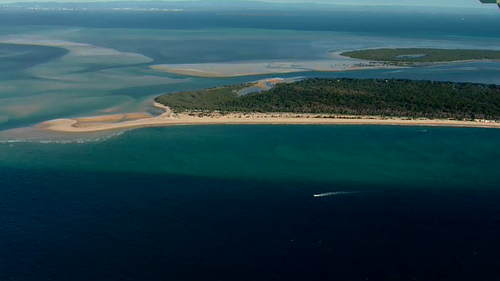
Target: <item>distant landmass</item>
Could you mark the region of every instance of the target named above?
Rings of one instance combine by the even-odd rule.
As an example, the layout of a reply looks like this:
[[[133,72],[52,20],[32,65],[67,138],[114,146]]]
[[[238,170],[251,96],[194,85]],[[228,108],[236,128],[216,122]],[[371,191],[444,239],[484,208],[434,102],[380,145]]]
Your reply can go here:
[[[374,61],[383,61],[396,64],[411,65],[418,63],[431,63],[476,60],[500,60],[500,51],[488,50],[477,50],[455,49],[443,49],[421,48],[383,48],[381,49],[373,49],[352,51],[341,53],[342,56],[359,59]]]
[[[0,10],[3,9],[58,10],[143,10],[147,11],[164,10],[210,11],[237,11],[242,12],[249,11],[282,10],[302,12],[303,11],[340,11],[379,12],[427,13],[449,13],[472,14],[490,14],[495,13],[490,9],[485,8],[480,5],[476,8],[442,7],[409,6],[393,5],[346,5],[311,3],[278,3],[255,1],[215,1],[121,1],[81,2],[77,1],[73,2],[17,2],[0,4]]]
[[[246,95],[238,95],[238,91],[249,86],[249,84],[162,95],[156,98],[156,101],[171,108],[175,112],[195,111],[202,112],[255,112],[264,113],[275,112],[329,114],[368,116],[384,116],[418,118],[429,118],[467,120],[483,119],[494,120],[500,120],[500,86],[480,84],[405,80],[353,79],[308,79],[302,81],[278,84],[272,89]]]

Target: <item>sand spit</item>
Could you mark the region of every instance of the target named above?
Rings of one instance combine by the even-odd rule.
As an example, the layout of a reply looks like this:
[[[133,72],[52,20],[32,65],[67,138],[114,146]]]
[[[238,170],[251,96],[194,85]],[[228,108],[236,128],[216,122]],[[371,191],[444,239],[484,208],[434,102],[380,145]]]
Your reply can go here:
[[[274,85],[279,83],[283,83],[287,81],[286,80],[281,78],[269,78],[271,79],[266,79],[258,81],[255,86],[256,87],[260,89],[265,90],[269,89],[268,83],[269,84]]]
[[[95,116],[91,117],[77,118],[75,120],[80,123],[104,122],[118,122],[124,120],[144,119],[152,117],[149,114],[141,112],[136,113],[119,114],[109,115]]]
[[[83,119],[85,122],[80,119],[60,119],[48,121],[36,126],[37,130],[71,133],[82,133],[150,127],[163,126],[188,125],[241,125],[245,124],[254,125],[284,125],[288,124],[292,125],[389,125],[412,126],[434,126],[457,127],[500,128],[500,123],[486,120],[470,121],[417,119],[399,118],[391,118],[368,116],[350,116],[315,114],[268,113],[233,113],[229,114],[190,112],[182,113],[172,113],[169,107],[156,103],[153,105],[166,111],[161,116],[130,120],[119,122],[102,121],[104,117],[95,117]],[[95,122],[88,122],[88,120],[100,120]]]
[[[272,78],[268,79],[265,79],[261,80],[251,83],[251,86],[241,89],[236,93],[240,96],[243,95],[250,93],[258,92],[271,89],[275,87],[275,85],[282,83],[288,83],[292,81],[293,80],[288,79],[276,78]]]
[[[80,133],[91,132],[108,131],[124,129],[145,127],[166,124],[171,117],[171,109],[158,103],[154,103],[155,107],[163,109],[164,113],[158,116],[154,117],[145,112],[108,115],[95,116],[71,119],[58,119],[44,122],[35,126],[36,129],[44,131],[67,132]]]

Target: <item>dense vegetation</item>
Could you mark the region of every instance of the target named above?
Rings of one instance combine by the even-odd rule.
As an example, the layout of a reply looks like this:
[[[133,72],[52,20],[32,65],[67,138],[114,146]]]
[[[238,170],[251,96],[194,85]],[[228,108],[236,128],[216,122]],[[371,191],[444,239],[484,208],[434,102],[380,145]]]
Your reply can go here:
[[[278,84],[274,89],[238,97],[235,91],[246,86],[235,86],[189,92],[185,92],[163,95],[157,98],[157,101],[169,106],[175,111],[194,110],[232,112],[280,112],[361,115],[438,118],[471,119],[481,119],[500,120],[500,86],[479,84],[402,80],[350,79],[309,79],[297,82],[285,84]]]
[[[482,50],[443,49],[406,48],[400,48],[396,49],[373,49],[345,52],[340,55],[358,59],[377,61],[382,61],[404,63],[413,63],[446,62],[466,60],[500,60],[500,51]]]
[[[217,88],[198,90],[186,92],[181,92],[170,94],[161,95],[154,100],[162,104],[167,105],[173,110],[177,112],[182,111],[192,111],[197,110],[210,111],[221,110],[222,106],[236,99],[238,96],[237,92],[240,90],[250,86],[248,83],[243,85],[231,86],[225,86]]]

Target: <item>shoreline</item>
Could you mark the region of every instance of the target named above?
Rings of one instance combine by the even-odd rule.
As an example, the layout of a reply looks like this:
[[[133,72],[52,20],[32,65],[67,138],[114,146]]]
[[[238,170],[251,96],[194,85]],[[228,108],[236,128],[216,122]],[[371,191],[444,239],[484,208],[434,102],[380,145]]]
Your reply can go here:
[[[397,67],[405,68],[418,67],[435,66],[455,64],[468,63],[492,63],[496,62],[496,63],[500,62],[500,59],[466,59],[462,60],[441,61],[433,62],[418,62],[420,61],[412,62],[408,62],[408,65],[402,65]],[[395,63],[396,61],[371,60],[362,59],[343,55],[345,53],[351,52],[371,50],[390,49],[398,49],[397,47],[393,48],[389,48],[381,47],[382,48],[364,49],[359,49],[346,51],[334,52],[329,53],[329,57],[340,59],[346,59],[357,60],[363,62],[371,62],[386,63],[390,64],[391,63]]]
[[[155,117],[145,118],[114,123],[110,123],[100,122],[92,124],[84,122],[85,118],[65,119],[59,119],[47,121],[35,126],[37,130],[65,133],[84,133],[110,131],[154,127],[160,127],[186,125],[375,125],[398,126],[443,127],[488,128],[495,128],[500,129],[500,122],[484,121],[464,121],[441,119],[411,119],[403,117],[398,117],[390,118],[374,116],[353,116],[318,114],[269,113],[232,113],[225,115],[217,113],[199,113],[201,112],[172,113],[169,107],[158,103],[154,103],[155,107],[165,109],[164,113]],[[90,117],[93,118],[101,118],[102,116]]]

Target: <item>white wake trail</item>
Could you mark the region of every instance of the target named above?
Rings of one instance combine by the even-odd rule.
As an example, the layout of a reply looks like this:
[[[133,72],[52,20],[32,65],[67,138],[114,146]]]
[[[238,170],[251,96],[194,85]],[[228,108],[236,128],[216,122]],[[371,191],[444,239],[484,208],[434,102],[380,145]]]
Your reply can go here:
[[[328,192],[324,193],[314,194],[313,197],[323,197],[334,196],[343,195],[356,194],[360,192],[354,191],[339,191],[337,192]]]

